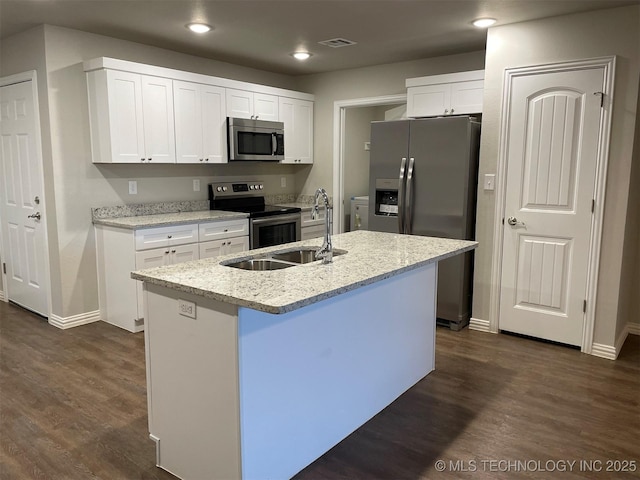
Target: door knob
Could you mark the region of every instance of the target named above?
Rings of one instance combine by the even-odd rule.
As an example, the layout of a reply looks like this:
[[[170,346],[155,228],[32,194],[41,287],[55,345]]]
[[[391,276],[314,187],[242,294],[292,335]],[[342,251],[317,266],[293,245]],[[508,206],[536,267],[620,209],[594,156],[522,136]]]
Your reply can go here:
[[[521,222],[515,217],[512,216],[507,219],[507,223],[511,226],[525,226],[524,222]]]
[[[36,212],[35,214],[29,215],[28,214],[27,218],[33,218],[37,220],[40,220],[41,218],[41,216],[40,212]]]

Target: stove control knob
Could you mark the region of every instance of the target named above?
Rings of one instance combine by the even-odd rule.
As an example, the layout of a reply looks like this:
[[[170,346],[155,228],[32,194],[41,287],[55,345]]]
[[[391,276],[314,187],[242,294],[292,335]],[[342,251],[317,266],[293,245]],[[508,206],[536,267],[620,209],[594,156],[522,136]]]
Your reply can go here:
[[[223,186],[222,189],[223,192],[225,192],[229,189],[225,186]]]
[[[263,185],[261,183],[259,186],[260,191],[261,190],[263,189]]]
[[[251,190],[255,189],[254,188],[254,185],[250,185],[249,188]]]
[[[221,186],[217,186],[216,189],[217,192],[221,192],[222,191],[222,187]]]

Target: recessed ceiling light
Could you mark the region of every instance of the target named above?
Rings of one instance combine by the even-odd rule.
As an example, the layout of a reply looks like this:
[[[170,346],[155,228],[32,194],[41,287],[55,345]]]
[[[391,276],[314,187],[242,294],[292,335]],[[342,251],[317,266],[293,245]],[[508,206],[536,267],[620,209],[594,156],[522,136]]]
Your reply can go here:
[[[493,18],[480,18],[473,21],[473,25],[479,28],[486,28],[496,23],[497,20]]]
[[[291,54],[292,56],[298,60],[302,60],[300,61],[306,60],[312,55],[311,53],[302,51],[298,51],[300,52],[295,52]]]
[[[190,23],[185,26],[193,32],[198,33],[206,33],[212,30],[213,27],[209,25],[201,23]]]

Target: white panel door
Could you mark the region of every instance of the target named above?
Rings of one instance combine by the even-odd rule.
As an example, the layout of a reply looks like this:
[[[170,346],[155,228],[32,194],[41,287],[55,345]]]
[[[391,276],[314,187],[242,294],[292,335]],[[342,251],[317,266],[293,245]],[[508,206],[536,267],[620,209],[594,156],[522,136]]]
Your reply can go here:
[[[451,88],[449,84],[435,84],[416,87],[411,87],[407,89],[407,116],[412,117],[422,117],[443,115],[449,113],[451,98]]]
[[[600,97],[593,94],[603,89],[604,68],[557,72],[516,77],[513,82],[510,100],[506,192],[499,327],[504,330],[578,346],[582,344],[589,252],[601,108]]]
[[[232,89],[226,89],[226,98],[227,116],[235,118],[243,118],[250,119],[254,117],[253,104],[253,93],[245,91]]]
[[[0,158],[2,169],[2,191],[0,195],[6,217],[2,221],[2,229],[6,235],[8,247],[3,260],[7,265],[7,291],[9,300],[46,317],[48,313],[48,290],[46,276],[46,264],[47,260],[44,223],[42,218],[44,211],[42,184],[42,164],[38,148],[36,117],[35,106],[31,81],[0,87]]]
[[[160,163],[176,163],[174,115],[172,80],[158,77],[142,76],[142,96],[145,152],[147,162]]]

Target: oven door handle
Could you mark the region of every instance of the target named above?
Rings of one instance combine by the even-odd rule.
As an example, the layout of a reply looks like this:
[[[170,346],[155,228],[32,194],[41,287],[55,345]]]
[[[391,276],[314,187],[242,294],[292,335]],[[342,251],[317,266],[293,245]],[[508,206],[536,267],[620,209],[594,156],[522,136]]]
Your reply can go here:
[[[301,217],[300,213],[296,213],[292,214],[276,215],[268,217],[255,219],[251,219],[252,225],[259,225],[272,223],[274,224],[283,223],[291,221],[300,221]]]

